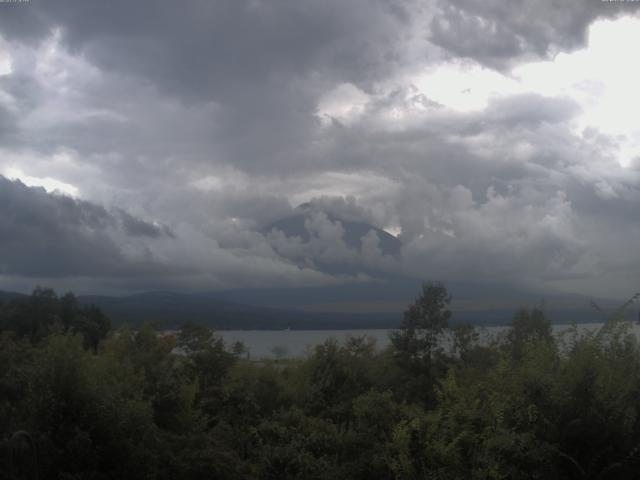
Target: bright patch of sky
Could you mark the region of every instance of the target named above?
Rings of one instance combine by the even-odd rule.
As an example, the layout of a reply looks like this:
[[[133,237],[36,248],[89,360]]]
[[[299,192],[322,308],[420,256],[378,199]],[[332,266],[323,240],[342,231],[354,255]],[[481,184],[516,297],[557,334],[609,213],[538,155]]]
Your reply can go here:
[[[36,177],[25,174],[21,169],[14,167],[9,167],[0,172],[0,173],[11,180],[18,180],[28,186],[36,187],[43,187],[47,192],[51,193],[55,192],[64,194],[73,197],[77,197],[79,192],[76,187],[68,183],[49,177]]]
[[[0,36],[0,76],[10,74],[12,71],[12,57],[9,50],[9,46],[5,40]]]
[[[322,122],[329,125],[334,119],[348,124],[351,120],[357,119],[363,113],[364,109],[370,98],[366,93],[362,91],[352,84],[345,83],[328,92],[320,98],[318,105],[317,113]]]
[[[489,100],[494,97],[520,93],[524,90],[518,82],[499,73],[485,68],[477,64],[471,64],[467,62],[456,62],[442,65],[435,69],[431,68],[408,79],[417,88],[431,100],[457,111],[466,112],[480,110],[486,107]]]
[[[360,198],[374,191],[380,195],[396,191],[400,186],[393,180],[376,174],[372,172],[353,172],[349,173],[330,171],[318,175],[308,183],[304,191],[296,192],[291,195],[293,204],[298,205],[312,200],[313,198],[325,196],[351,196],[355,198]]]
[[[624,17],[619,19],[597,21],[590,27],[587,47],[571,53],[560,53],[551,60],[520,65],[509,72],[500,73],[468,60],[457,60],[440,64],[409,75],[400,81],[412,86],[429,99],[449,109],[463,113],[484,110],[491,100],[516,94],[535,93],[545,96],[570,98],[580,106],[580,113],[572,121],[571,128],[580,136],[586,128],[617,137],[619,148],[618,160],[623,167],[640,155],[640,125],[637,120],[637,113],[640,109],[640,70],[630,59],[630,54],[640,42],[640,18]],[[333,119],[349,124],[360,117],[372,97],[350,84],[342,84],[323,96],[318,105],[318,115],[325,124]]]
[[[550,96],[567,96],[577,101],[582,108],[582,113],[577,119],[576,130],[582,130],[587,127],[593,127],[606,134],[623,136],[620,140],[620,151],[619,160],[622,165],[628,165],[632,159],[640,154],[640,129],[637,119],[637,113],[640,109],[640,70],[632,59],[633,52],[640,41],[640,19],[626,17],[614,21],[608,20],[596,22],[590,27],[588,48],[568,54],[560,54],[552,61],[524,65],[514,70],[513,74],[527,90],[534,91]]]
[[[640,19],[626,17],[615,20],[596,21],[590,28],[587,47],[571,53],[560,53],[552,60],[521,65],[508,74],[501,74],[476,65],[462,63],[446,64],[432,71],[418,75],[411,81],[429,98],[452,109],[465,112],[484,109],[492,98],[522,93],[534,92],[548,97],[567,97],[576,101],[581,107],[581,112],[575,120],[574,130],[579,133],[588,127],[594,128],[605,134],[621,136],[619,161],[624,167],[640,154],[640,130],[636,115],[640,108],[640,71],[628,55],[640,42]]]

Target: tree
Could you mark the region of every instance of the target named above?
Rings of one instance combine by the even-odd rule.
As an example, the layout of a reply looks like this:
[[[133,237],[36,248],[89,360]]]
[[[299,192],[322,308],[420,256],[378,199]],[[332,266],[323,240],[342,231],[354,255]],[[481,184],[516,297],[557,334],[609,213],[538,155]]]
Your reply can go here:
[[[76,297],[70,292],[59,298],[53,289],[36,287],[31,295],[27,297],[14,299],[0,310],[0,330],[13,331],[19,338],[28,338],[34,344],[40,342],[51,334],[58,333],[77,333],[83,335],[85,348],[90,348],[96,351],[98,345],[107,335],[111,327],[109,318],[97,307],[93,305],[81,305]]]
[[[404,318],[399,330],[391,333],[391,340],[399,358],[405,366],[413,367],[419,370],[429,369],[441,335],[448,326],[448,320],[452,316],[448,307],[451,301],[451,297],[442,283],[423,283],[422,292],[404,313]]]
[[[470,324],[461,324],[454,326],[451,330],[451,337],[453,352],[463,361],[468,361],[471,353],[476,346],[479,338],[479,333],[476,331],[474,326]]]
[[[342,345],[334,338],[330,338],[320,345],[316,346],[308,364],[308,373],[309,389],[305,403],[308,411],[315,415],[327,417],[339,424],[347,424],[351,419],[351,410],[353,398],[369,390],[373,386],[374,376],[370,368],[372,364],[373,346],[364,339],[359,340],[353,339],[349,340],[346,345]]]
[[[186,370],[191,378],[197,380],[198,387],[197,403],[207,414],[213,414],[217,409],[222,396],[222,387],[225,377],[230,369],[238,359],[234,354],[227,351],[223,339],[215,334],[210,328],[186,322],[181,327],[177,340],[177,347],[183,352],[186,362]]]
[[[439,342],[451,316],[449,308],[451,297],[442,283],[424,283],[422,287],[422,292],[404,313],[404,318],[399,330],[392,332],[390,336],[395,359],[402,372],[398,378],[399,382],[396,388],[397,394],[406,400],[423,402],[431,405],[435,399],[435,388],[436,378],[446,370],[446,365],[442,358]]]
[[[90,348],[96,351],[100,342],[107,336],[111,326],[109,318],[97,307],[93,305],[81,307],[78,312],[73,321],[71,332],[83,334],[85,348]]]
[[[524,353],[528,345],[534,344],[540,342],[552,342],[553,338],[551,325],[548,319],[546,319],[544,312],[541,308],[534,308],[530,310],[523,308],[516,312],[512,321],[510,329],[507,334],[507,347],[514,358],[520,358]]]

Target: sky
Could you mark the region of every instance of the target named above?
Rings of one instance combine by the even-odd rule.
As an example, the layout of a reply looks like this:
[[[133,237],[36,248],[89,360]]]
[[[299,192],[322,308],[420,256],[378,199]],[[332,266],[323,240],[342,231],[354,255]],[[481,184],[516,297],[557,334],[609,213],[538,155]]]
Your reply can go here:
[[[558,291],[624,298],[640,289],[640,86],[640,72],[634,60],[640,40],[640,4],[632,1],[568,0],[349,0],[98,1],[34,0],[0,3],[0,290],[29,290],[38,284],[85,293],[121,293],[149,290],[195,291],[252,287],[332,285],[398,275],[432,280],[498,282],[536,291]],[[398,236],[402,253],[386,256],[374,231],[361,239],[361,249],[345,243],[345,221],[363,221]],[[264,227],[295,212],[298,205],[308,202],[315,206],[304,223],[311,236],[307,242]],[[351,266],[346,273],[334,274],[320,266],[328,260]]]

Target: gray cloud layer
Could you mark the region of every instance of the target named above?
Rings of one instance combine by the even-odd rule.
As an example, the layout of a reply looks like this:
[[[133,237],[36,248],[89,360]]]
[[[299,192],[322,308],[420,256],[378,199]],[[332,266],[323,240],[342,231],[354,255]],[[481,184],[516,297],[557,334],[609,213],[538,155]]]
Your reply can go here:
[[[433,19],[431,26],[431,39],[455,56],[472,58],[492,67],[503,68],[524,57],[544,58],[562,51],[569,51],[585,45],[587,38],[587,28],[596,18],[613,18],[622,14],[635,12],[638,7],[631,2],[606,2],[599,0],[540,0],[533,2],[508,2],[496,0],[458,0],[454,2],[442,2],[440,14]]]
[[[109,212],[102,207],[86,201],[76,200],[65,196],[48,194],[43,188],[30,188],[17,181],[10,181],[0,175],[0,243],[3,254],[0,264],[0,271],[6,275],[51,276],[131,275],[160,270],[154,267],[153,262],[143,259],[128,261],[116,240],[119,235],[155,238],[172,234],[169,230],[137,218],[121,210]]]
[[[310,2],[242,0],[214,2],[76,2],[59,0],[24,4],[0,4],[0,46],[11,56],[11,71],[0,76],[0,172],[16,168],[35,178],[53,178],[77,187],[80,200],[45,193],[0,178],[0,248],[9,253],[0,263],[7,284],[21,278],[89,279],[93,288],[218,288],[249,285],[312,284],[352,280],[375,264],[382,271],[442,279],[480,277],[501,281],[522,281],[532,286],[595,291],[604,277],[610,290],[623,289],[640,278],[640,263],[635,257],[640,169],[622,168],[616,160],[620,139],[591,128],[579,132],[571,125],[583,107],[570,98],[529,92],[490,98],[487,107],[466,113],[443,107],[403,79],[418,70],[449,62],[474,62],[504,72],[529,59],[544,59],[585,46],[588,27],[597,18],[611,18],[636,10],[634,4],[546,0],[518,7],[514,2],[459,0],[454,2],[371,0]],[[308,227],[317,233],[314,244],[298,245],[294,239],[262,234],[261,227],[293,213],[293,207],[312,198],[326,213],[400,231],[402,258],[397,264],[380,258],[374,238],[364,238],[360,253],[341,249],[340,229],[319,215]],[[319,107],[326,95],[347,84],[367,100],[349,115],[322,116]],[[316,268],[326,256],[342,258],[353,266],[353,276],[333,276]]]

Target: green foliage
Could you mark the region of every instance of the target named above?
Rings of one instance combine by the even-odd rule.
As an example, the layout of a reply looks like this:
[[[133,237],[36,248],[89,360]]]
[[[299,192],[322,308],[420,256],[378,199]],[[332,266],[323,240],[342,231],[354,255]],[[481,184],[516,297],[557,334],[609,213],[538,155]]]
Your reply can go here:
[[[540,342],[544,342],[548,343],[553,342],[552,331],[550,322],[545,318],[544,311],[540,308],[534,308],[530,310],[522,308],[516,312],[512,321],[511,326],[506,336],[506,347],[511,355],[516,359],[521,358],[526,352],[527,348]]]
[[[59,298],[52,289],[37,287],[30,296],[25,299],[16,299],[4,304],[0,304],[0,331],[9,331],[21,338],[27,338],[33,343],[37,343],[53,333],[69,333],[82,335],[85,347],[96,349],[100,341],[105,338],[110,329],[110,321],[99,309],[92,305],[86,306],[79,304],[75,296],[70,292]]]
[[[438,344],[439,337],[448,326],[448,321],[452,314],[448,308],[451,298],[444,286],[438,283],[429,283],[423,285],[421,294],[409,308],[404,312],[404,319],[399,330],[392,334],[391,339],[401,361],[408,366],[418,370],[429,367]]]
[[[177,339],[177,346],[184,356],[184,369],[188,378],[196,382],[198,387],[196,398],[196,404],[212,417],[220,407],[222,399],[223,383],[228,372],[237,359],[233,353],[228,352],[222,339],[214,334],[212,330],[207,327],[186,323],[181,329]]]
[[[158,332],[148,324],[136,330],[125,328],[93,336],[82,318],[95,326],[102,322],[74,302],[74,296],[58,296],[41,288],[25,301],[0,305],[0,479],[34,478],[69,479],[396,479],[635,479],[640,466],[640,346],[629,325],[618,319],[593,332],[580,332],[576,326],[557,339],[540,309],[518,311],[506,335],[484,345],[472,326],[447,327],[449,296],[441,285],[426,285],[388,349],[380,352],[371,339],[354,337],[342,343],[329,339],[302,359],[248,360],[240,346],[228,346],[209,329],[186,323],[175,335]],[[445,337],[451,340],[448,354],[440,343]]]
[[[352,420],[351,409],[351,403],[354,397],[369,390],[374,385],[374,373],[371,369],[372,365],[371,359],[374,354],[374,344],[365,338],[355,339],[351,338],[346,345],[341,345],[333,338],[316,347],[306,366],[308,370],[305,397],[306,410],[314,414],[329,418],[338,424],[347,424]]]
[[[440,345],[444,333],[447,328],[451,313],[448,307],[451,301],[451,297],[444,286],[439,283],[425,283],[422,287],[422,292],[415,301],[404,313],[404,318],[399,330],[394,331],[390,335],[396,361],[401,369],[402,383],[403,387],[399,394],[407,400],[423,402],[428,405],[432,403],[434,399],[435,378],[442,374],[444,366],[442,362],[443,351]]]

